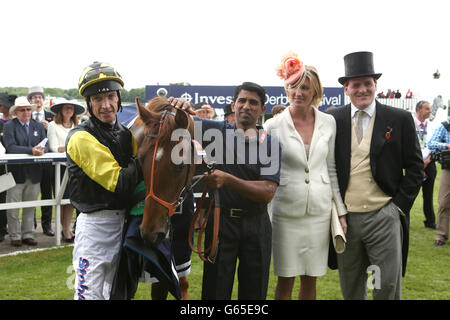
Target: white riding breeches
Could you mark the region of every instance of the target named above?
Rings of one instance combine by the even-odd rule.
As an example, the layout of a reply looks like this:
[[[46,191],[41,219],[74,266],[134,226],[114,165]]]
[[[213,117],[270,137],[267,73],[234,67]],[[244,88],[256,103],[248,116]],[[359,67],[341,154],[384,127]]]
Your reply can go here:
[[[76,274],[74,290],[75,289],[74,300],[108,300],[110,296],[111,288],[115,273],[117,268],[122,237],[125,215],[125,210],[102,210],[95,212],[86,214],[81,212],[77,219],[75,243],[73,253],[73,266]]]

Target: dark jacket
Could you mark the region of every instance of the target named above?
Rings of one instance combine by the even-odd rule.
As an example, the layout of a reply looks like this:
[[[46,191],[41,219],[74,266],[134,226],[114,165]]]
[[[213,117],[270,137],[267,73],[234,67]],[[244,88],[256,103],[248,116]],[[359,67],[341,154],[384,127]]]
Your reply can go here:
[[[29,125],[29,134],[27,135],[25,129],[16,117],[15,119],[11,120],[4,124],[3,133],[3,143],[7,152],[7,153],[24,154],[32,155],[32,148],[41,142],[47,136],[43,125],[31,119]],[[31,164],[29,165],[19,164],[17,165],[8,165],[8,169],[12,172],[15,180],[19,184],[24,183],[28,177],[33,183],[40,183],[42,176],[42,164]],[[48,142],[45,148],[45,152],[48,152]]]
[[[377,100],[375,118],[370,151],[370,162],[372,175],[378,185],[384,193],[392,197],[392,201],[406,214],[400,216],[403,232],[403,274],[405,273],[409,243],[409,212],[420,189],[423,178],[423,161],[413,119],[409,112],[381,104]],[[347,105],[330,111],[336,120],[337,128],[335,146],[335,152],[336,168],[341,196],[344,200],[348,185],[350,173],[351,135],[351,105]]]
[[[118,122],[112,126],[101,122],[95,118],[91,118],[69,132],[66,142],[67,162],[69,174],[70,199],[75,208],[84,213],[107,209],[127,209],[130,203],[131,197],[136,186],[142,175],[139,162],[135,157],[137,150],[137,145],[130,131]]]

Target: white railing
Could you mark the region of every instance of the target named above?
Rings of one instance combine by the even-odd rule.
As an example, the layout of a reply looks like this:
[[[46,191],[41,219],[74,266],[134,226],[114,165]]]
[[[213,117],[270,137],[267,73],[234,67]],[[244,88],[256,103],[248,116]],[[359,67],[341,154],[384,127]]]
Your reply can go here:
[[[415,113],[415,109],[416,105],[419,100],[415,98],[407,99],[402,98],[394,99],[396,98],[391,99],[383,98],[376,98],[377,101],[383,104],[388,105],[394,107],[401,108],[408,111],[412,113]],[[345,96],[345,104],[351,103],[350,102],[349,96]]]
[[[21,164],[44,163],[53,163],[55,166],[55,198],[48,200],[38,200],[32,201],[12,202],[0,203],[0,210],[21,208],[43,206],[55,206],[56,244],[58,247],[61,243],[61,228],[60,223],[61,209],[61,205],[70,204],[70,199],[62,199],[68,180],[68,170],[66,170],[61,183],[60,176],[60,167],[66,163],[66,153],[46,153],[41,156],[33,156],[25,154],[6,154],[0,157],[0,164]]]

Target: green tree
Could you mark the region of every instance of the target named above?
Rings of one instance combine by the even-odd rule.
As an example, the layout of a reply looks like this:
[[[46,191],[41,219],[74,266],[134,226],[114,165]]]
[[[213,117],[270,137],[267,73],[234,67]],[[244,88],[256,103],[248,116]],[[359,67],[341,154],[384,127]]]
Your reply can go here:
[[[44,88],[44,92],[47,96],[58,97],[62,97],[75,99],[79,99],[83,98],[79,95],[78,89],[74,88],[69,89],[53,88]],[[141,101],[145,101],[145,88],[133,88],[135,89],[125,90],[125,89],[121,91],[121,97],[123,102],[134,103],[136,97],[138,97]],[[28,87],[0,87],[0,92],[6,92],[10,94],[14,94],[18,96],[26,96],[28,93]]]

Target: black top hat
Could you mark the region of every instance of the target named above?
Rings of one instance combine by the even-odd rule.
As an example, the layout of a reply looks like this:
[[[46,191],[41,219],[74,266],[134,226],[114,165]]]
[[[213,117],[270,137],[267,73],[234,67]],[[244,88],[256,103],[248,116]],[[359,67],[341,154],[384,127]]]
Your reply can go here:
[[[9,108],[14,105],[15,99],[18,97],[15,95],[11,95],[5,92],[0,92],[0,106],[3,106]]]
[[[224,111],[224,116],[226,116],[230,114],[234,113],[231,108],[231,104],[227,104],[226,106],[225,104]]]
[[[367,77],[374,77],[372,78],[377,79],[383,74],[374,72],[373,59],[373,54],[370,52],[354,52],[344,56],[345,72],[345,76],[338,79],[338,80],[343,86],[347,80],[352,78]]]

